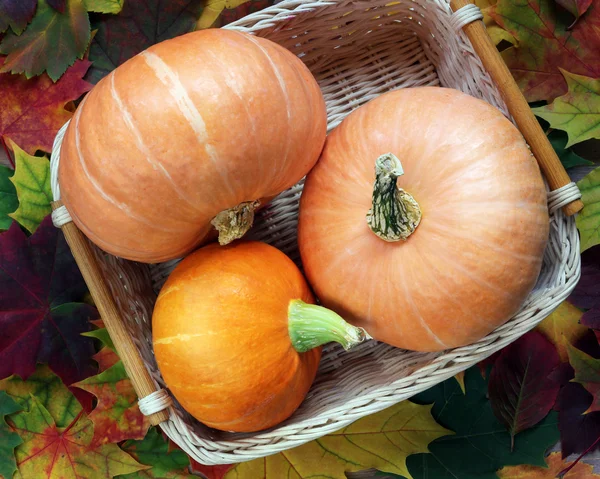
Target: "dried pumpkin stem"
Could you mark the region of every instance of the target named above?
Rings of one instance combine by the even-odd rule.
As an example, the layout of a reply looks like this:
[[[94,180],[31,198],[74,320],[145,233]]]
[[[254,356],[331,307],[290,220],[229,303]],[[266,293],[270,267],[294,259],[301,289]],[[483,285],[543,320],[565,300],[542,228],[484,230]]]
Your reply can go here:
[[[397,178],[404,174],[400,160],[390,152],[377,158],[375,167],[376,175],[372,198],[372,206],[366,216],[369,227],[377,236],[388,242],[393,242],[407,239],[415,230],[421,221],[421,210],[415,199],[407,192],[397,186]]]
[[[352,326],[336,313],[324,307],[312,304],[308,304],[301,300],[291,300],[288,309],[288,328],[293,347],[299,352],[305,352],[329,342],[336,342],[342,345],[346,350],[372,337],[362,328]]]
[[[224,245],[228,244],[233,241],[242,237],[252,226],[254,218],[254,213],[260,204],[258,200],[243,202],[232,208],[223,211],[217,214],[210,223],[217,229],[219,234],[218,238],[219,244]]]

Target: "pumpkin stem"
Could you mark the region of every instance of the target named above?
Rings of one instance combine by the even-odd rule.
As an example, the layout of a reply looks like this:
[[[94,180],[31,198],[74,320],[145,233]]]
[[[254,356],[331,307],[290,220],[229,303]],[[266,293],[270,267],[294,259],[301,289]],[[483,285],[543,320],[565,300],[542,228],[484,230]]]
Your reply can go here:
[[[400,160],[393,153],[387,153],[377,158],[375,167],[376,177],[372,197],[372,206],[366,216],[369,227],[377,236],[388,242],[393,242],[407,239],[415,230],[421,221],[421,213],[419,205],[413,197],[401,188],[397,187],[397,178],[404,174]]]
[[[218,239],[220,245],[226,245],[233,241],[242,237],[251,227],[253,223],[255,210],[261,204],[257,199],[256,201],[243,202],[236,206],[218,213],[213,219],[211,223],[217,230],[219,234]]]
[[[373,338],[362,328],[352,326],[336,313],[324,307],[312,304],[308,304],[301,300],[291,300],[288,309],[288,328],[291,341],[294,348],[301,353],[330,342],[338,342],[347,350],[360,343]]]

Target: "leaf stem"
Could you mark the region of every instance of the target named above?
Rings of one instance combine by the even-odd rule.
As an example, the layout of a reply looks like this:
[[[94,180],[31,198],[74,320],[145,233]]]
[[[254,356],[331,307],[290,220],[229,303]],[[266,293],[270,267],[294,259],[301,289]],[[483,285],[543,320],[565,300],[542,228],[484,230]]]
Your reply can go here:
[[[567,467],[558,473],[557,477],[559,478],[563,478],[576,464],[600,442],[600,434],[597,439],[574,461]]]

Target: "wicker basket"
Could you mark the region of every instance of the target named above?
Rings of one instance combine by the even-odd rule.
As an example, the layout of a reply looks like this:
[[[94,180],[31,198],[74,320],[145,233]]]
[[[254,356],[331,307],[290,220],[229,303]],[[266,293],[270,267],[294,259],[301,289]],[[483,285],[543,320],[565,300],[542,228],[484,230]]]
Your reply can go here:
[[[195,420],[164,392],[155,394],[140,407],[148,414],[170,405],[169,419],[160,425],[167,435],[197,461],[208,465],[245,461],[289,449],[337,430],[362,417],[379,411],[429,388],[491,355],[534,327],[566,298],[580,276],[579,240],[573,218],[565,216],[560,208],[578,194],[572,185],[549,193],[550,239],[537,285],[516,316],[485,338],[475,344],[439,353],[415,353],[372,341],[347,353],[335,346],[326,347],[316,380],[303,404],[291,418],[271,430],[253,434],[224,433],[209,429]],[[277,42],[298,55],[312,71],[321,86],[327,105],[329,130],[333,128],[355,108],[389,90],[427,85],[452,87],[489,102],[509,116],[506,106],[461,28],[480,14],[476,8],[463,8],[454,14],[445,0],[348,0],[314,1],[288,0],[225,27],[255,34]],[[150,266],[130,262],[108,255],[92,247],[102,270],[103,279],[116,303],[123,321],[158,389],[165,387],[155,362],[151,344],[151,315],[156,292],[176,262]],[[298,202],[302,189],[301,183],[282,194],[258,214],[255,225],[247,237],[271,243],[298,261],[296,238]],[[56,173],[64,127],[57,137],[52,157],[54,193],[59,200]]]

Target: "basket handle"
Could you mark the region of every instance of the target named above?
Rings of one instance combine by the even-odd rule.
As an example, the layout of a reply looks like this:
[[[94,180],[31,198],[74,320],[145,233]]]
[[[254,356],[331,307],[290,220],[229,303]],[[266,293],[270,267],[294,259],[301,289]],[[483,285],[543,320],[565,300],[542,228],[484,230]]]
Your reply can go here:
[[[140,399],[140,409],[142,409],[142,401],[149,396],[156,397],[156,387],[136,347],[122,322],[118,309],[103,279],[100,268],[88,242],[75,224],[70,221],[60,226],[60,227],[92,296],[98,310],[125,368],[137,395]],[[152,425],[157,425],[169,419],[168,411],[164,409],[147,415]],[[63,206],[61,201],[53,201],[52,206],[53,211]]]
[[[536,159],[548,182],[551,191],[556,190],[570,184],[571,180],[543,130],[533,114],[528,104],[496,47],[488,34],[484,23],[480,20],[475,20],[463,26],[463,30],[469,39],[475,51],[480,58],[484,67],[498,87],[511,115],[514,119],[523,136],[529,145]],[[580,211],[584,205],[577,197],[562,207],[565,215],[570,216]],[[468,5],[472,5],[471,0],[452,0],[450,4],[453,11],[455,12]]]

